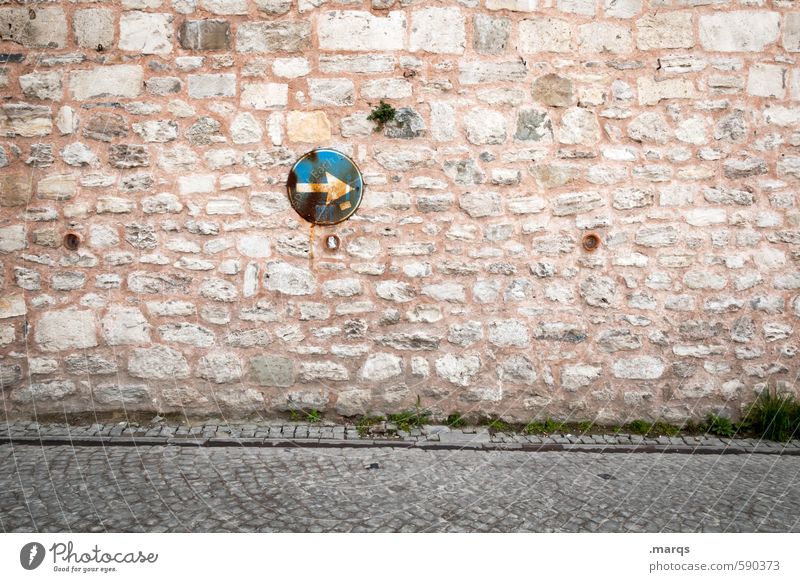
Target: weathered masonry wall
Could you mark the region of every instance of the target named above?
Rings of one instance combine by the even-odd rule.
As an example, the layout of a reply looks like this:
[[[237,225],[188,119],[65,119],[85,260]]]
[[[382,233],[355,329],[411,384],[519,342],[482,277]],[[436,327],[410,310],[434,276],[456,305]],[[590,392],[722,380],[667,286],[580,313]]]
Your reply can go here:
[[[1,399],[8,415],[119,409],[236,416],[313,408],[346,416],[402,410],[419,402],[439,413],[497,414],[520,420],[546,416],[612,422],[641,417],[675,422],[719,410],[734,414],[768,383],[795,390],[800,240],[797,188],[800,171],[800,16],[792,1],[478,0],[431,2],[408,0],[124,0],[116,2],[74,0],[0,5],[0,276]],[[323,145],[352,155],[369,185],[355,217],[337,227],[312,229],[289,208],[284,185],[290,165],[303,153]],[[396,120],[379,133],[367,115],[383,99],[397,109]],[[333,231],[342,238],[340,251],[326,251],[322,238]],[[583,236],[594,233],[601,243],[593,253],[582,248]]]

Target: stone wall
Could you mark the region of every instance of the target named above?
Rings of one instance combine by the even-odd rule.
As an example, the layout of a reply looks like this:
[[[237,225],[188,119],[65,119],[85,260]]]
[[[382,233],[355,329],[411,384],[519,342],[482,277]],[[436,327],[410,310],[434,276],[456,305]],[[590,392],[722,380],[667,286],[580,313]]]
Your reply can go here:
[[[612,423],[640,417],[676,422],[713,411],[735,414],[767,383],[794,391],[797,346],[793,332],[800,312],[800,232],[795,200],[800,169],[800,16],[791,0],[466,0],[430,3],[419,0],[75,0],[0,5],[0,345],[3,407],[12,416],[93,410],[181,412],[190,415],[267,415],[298,408],[348,416],[401,410],[419,403],[439,413],[499,414],[515,421],[547,416]],[[319,145],[339,149],[358,161],[368,186],[356,216],[336,227],[313,229],[289,208],[284,184],[296,158]],[[379,132],[367,115],[383,99],[397,109],[396,120]],[[342,238],[340,251],[326,252],[321,239],[333,231]],[[583,248],[586,234],[598,235],[598,249]]]

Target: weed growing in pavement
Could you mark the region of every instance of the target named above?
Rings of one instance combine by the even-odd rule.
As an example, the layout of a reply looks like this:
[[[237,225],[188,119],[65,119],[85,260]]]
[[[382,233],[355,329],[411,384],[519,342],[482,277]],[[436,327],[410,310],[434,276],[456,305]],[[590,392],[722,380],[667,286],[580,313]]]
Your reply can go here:
[[[311,409],[310,411],[306,411],[297,409],[294,409],[289,412],[290,421],[295,422],[301,422],[318,423],[322,421],[322,413],[315,409]]]
[[[374,426],[387,419],[381,416],[374,416],[366,415],[361,417],[356,424],[356,429],[360,437],[368,436],[370,429]]]
[[[645,421],[640,419],[636,419],[627,424],[625,427],[628,431],[633,434],[644,435],[648,434],[651,428],[651,424]]]
[[[525,434],[544,434],[546,435],[558,432],[563,432],[566,427],[564,423],[555,420],[548,417],[544,422],[540,422],[534,421],[529,423],[523,427],[522,432]]]
[[[452,428],[460,428],[466,425],[466,421],[460,413],[454,412],[447,417],[446,424]]]
[[[387,415],[387,420],[396,424],[398,429],[407,432],[414,428],[430,423],[431,412],[421,407],[421,400],[418,395],[413,409],[394,414]]]
[[[800,432],[800,404],[793,395],[778,394],[774,388],[763,391],[747,411],[741,424],[745,430],[749,430],[764,439],[782,442],[788,441]]]
[[[733,437],[737,432],[737,427],[729,419],[713,414],[708,414],[705,425],[705,432],[718,436],[725,437]]]
[[[492,417],[493,418],[486,419],[485,423],[490,432],[501,432],[510,433],[514,432],[514,427],[510,424],[500,418]]]

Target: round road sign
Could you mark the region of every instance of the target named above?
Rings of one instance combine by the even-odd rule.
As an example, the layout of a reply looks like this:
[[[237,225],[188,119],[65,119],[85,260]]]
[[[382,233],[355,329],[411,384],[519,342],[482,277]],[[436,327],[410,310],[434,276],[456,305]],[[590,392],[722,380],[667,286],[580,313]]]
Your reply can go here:
[[[364,186],[361,172],[350,158],[336,150],[328,149],[315,149],[303,155],[292,167],[287,182],[287,189],[290,202],[295,211],[309,223],[324,225],[331,225],[339,223],[351,217],[357,209],[361,201]]]

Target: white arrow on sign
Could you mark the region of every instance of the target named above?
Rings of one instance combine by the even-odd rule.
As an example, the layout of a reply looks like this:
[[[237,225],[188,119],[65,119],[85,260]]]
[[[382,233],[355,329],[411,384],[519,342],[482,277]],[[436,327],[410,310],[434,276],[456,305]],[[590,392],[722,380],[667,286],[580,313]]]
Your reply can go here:
[[[334,201],[348,194],[352,189],[350,185],[342,181],[330,173],[326,172],[326,177],[327,183],[298,183],[295,190],[299,193],[327,193],[326,204],[330,204]],[[339,206],[344,210],[350,206],[349,201]]]

